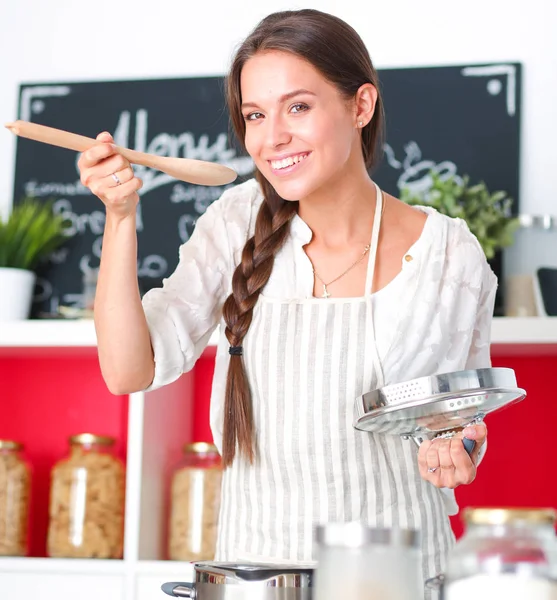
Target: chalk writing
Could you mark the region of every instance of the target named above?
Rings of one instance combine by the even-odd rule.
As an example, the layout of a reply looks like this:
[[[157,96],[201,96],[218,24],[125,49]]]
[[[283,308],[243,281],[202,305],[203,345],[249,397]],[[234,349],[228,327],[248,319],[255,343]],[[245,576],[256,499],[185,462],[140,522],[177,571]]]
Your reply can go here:
[[[53,203],[53,213],[64,218],[67,225],[64,230],[64,234],[69,237],[79,234],[84,234],[89,229],[95,235],[103,235],[106,217],[104,211],[99,211],[95,210],[90,213],[85,213],[79,214],[73,211],[72,203],[69,200],[62,198]]]
[[[401,171],[397,181],[398,189],[407,188],[415,194],[422,194],[428,191],[431,187],[433,182],[431,172],[436,173],[443,181],[452,176],[461,184],[463,180],[458,176],[456,163],[446,160],[437,163],[432,160],[426,160],[422,159],[422,152],[417,142],[411,141],[404,145],[405,156],[401,161],[396,158],[393,148],[389,145],[385,144],[385,154],[389,166],[396,170]]]
[[[172,134],[165,132],[159,132],[148,144],[148,109],[138,109],[135,114],[135,136],[133,149],[143,152],[160,156],[177,157],[231,164],[236,164],[241,167],[243,171],[247,169],[253,170],[253,163],[236,158],[236,150],[228,147],[228,137],[226,133],[221,133],[217,135],[214,143],[210,144],[210,137],[206,134],[201,134],[196,138],[193,133],[188,131],[177,134]],[[163,173],[140,165],[134,165],[134,172],[143,182],[143,186],[139,193],[142,195],[175,181],[175,179]],[[117,145],[130,147],[131,111],[122,111],[119,116],[113,137]]]
[[[192,185],[185,185],[180,183],[175,185],[170,196],[171,203],[193,203],[194,209],[198,215],[204,213],[208,206],[222,195],[224,191],[233,185],[209,187],[205,187]]]
[[[187,214],[183,214],[180,218],[178,222],[178,231],[181,242],[184,243],[188,241],[193,231],[195,225],[196,219],[193,215]]]
[[[33,179],[24,183],[24,191],[26,196],[39,197],[44,197],[62,195],[67,196],[92,195],[89,189],[82,185],[80,181],[78,181],[71,183],[61,183],[51,182],[39,183]]]

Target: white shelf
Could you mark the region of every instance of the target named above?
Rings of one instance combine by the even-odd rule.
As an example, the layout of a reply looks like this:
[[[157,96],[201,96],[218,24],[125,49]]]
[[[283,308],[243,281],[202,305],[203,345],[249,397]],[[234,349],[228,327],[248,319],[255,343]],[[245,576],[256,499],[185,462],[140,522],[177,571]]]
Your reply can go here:
[[[0,323],[0,348],[32,348],[73,347],[96,348],[96,338],[93,320],[29,320],[25,321]],[[492,344],[498,347],[505,346],[519,347],[523,345],[544,345],[557,346],[557,317],[528,317],[524,318],[504,317],[498,317],[493,319],[492,336]],[[218,330],[213,335],[210,341],[210,345],[215,346],[218,340]]]
[[[0,573],[5,572],[17,573],[22,572],[47,573],[77,573],[106,575],[115,574],[124,574],[132,572],[145,575],[174,575],[179,573],[184,580],[194,577],[194,568],[192,563],[184,561],[158,560],[123,560],[89,559],[38,558],[26,557],[0,557]]]
[[[15,557],[2,557],[0,560],[0,572],[10,572],[61,573],[113,574],[123,574],[126,570],[126,566],[123,560],[89,559],[69,559],[47,558]]]
[[[33,320],[6,322],[0,322],[0,347],[96,347],[96,336],[93,320]]]
[[[93,319],[71,320],[38,320],[31,320],[8,322],[0,322],[0,348],[39,348],[70,347],[95,348],[97,343]],[[211,338],[209,345],[216,345],[218,340],[218,328]]]
[[[552,344],[557,345],[557,317],[500,317],[493,319],[492,332],[492,344]]]
[[[149,561],[141,560],[135,564],[135,571],[142,574],[167,575],[172,575],[178,573],[181,575],[182,580],[186,581],[192,579],[195,573],[195,571],[192,563],[180,561],[162,560]]]

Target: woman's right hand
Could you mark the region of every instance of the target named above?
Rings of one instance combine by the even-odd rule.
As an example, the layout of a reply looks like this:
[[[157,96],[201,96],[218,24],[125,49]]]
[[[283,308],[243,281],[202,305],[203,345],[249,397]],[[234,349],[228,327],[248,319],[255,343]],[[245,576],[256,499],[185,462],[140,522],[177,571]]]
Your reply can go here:
[[[96,141],[102,142],[83,152],[78,162],[81,182],[85,186],[105,204],[107,213],[122,219],[134,214],[139,200],[138,191],[143,185],[142,180],[136,177],[130,164],[123,156],[118,153],[114,146],[114,140],[108,132],[103,132],[97,136]]]

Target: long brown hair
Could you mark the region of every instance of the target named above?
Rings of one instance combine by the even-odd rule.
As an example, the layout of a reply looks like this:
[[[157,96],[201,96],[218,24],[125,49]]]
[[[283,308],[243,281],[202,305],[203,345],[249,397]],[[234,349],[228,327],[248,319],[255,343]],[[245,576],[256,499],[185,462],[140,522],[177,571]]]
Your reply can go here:
[[[227,99],[233,130],[243,145],[245,134],[245,123],[241,110],[242,103],[240,81],[242,68],[249,59],[259,52],[274,50],[291,53],[308,61],[348,99],[353,99],[362,84],[371,83],[378,89],[378,95],[373,119],[362,130],[362,151],[366,166],[370,168],[376,163],[382,140],[384,114],[377,75],[363,41],[353,28],[337,17],[312,9],[277,12],[263,19],[241,45],[235,54],[227,80]],[[298,210],[298,202],[283,200],[257,169],[256,178],[261,188],[264,198],[256,220],[254,236],[245,243],[240,263],[235,270],[232,280],[232,292],[224,304],[223,313],[226,324],[225,334],[231,346],[240,347],[250,325],[254,307],[261,291],[269,280],[275,256],[288,237],[291,220]],[[237,450],[252,463],[255,455],[252,407],[250,390],[241,355],[235,354],[230,356],[225,396],[223,446],[223,463],[230,467]]]

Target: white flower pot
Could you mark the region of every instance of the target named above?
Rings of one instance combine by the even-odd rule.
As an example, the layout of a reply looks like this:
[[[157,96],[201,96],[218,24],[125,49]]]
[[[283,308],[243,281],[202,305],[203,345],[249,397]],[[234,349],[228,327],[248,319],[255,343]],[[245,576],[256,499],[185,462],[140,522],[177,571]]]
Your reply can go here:
[[[34,272],[22,269],[0,267],[0,321],[13,321],[24,320],[28,318],[30,313],[36,277]]]

